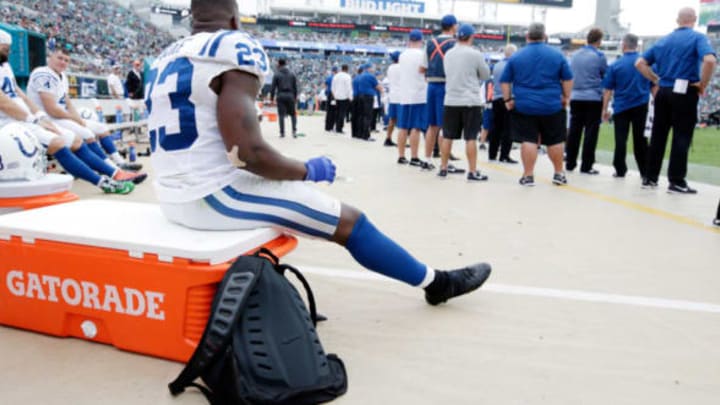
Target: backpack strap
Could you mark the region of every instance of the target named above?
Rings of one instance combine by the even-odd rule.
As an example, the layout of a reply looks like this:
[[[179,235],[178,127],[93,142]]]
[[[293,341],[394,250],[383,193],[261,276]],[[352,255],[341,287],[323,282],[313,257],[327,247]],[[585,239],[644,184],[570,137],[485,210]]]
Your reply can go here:
[[[216,359],[218,354],[223,353],[228,346],[232,335],[232,331],[242,312],[249,296],[261,274],[262,262],[254,266],[248,265],[256,260],[249,261],[241,255],[226,273],[213,300],[211,315],[199,344],[188,363],[177,378],[168,387],[173,396],[179,395],[187,386],[197,386],[192,382],[199,377],[210,364]]]
[[[282,274],[283,270],[287,270],[294,274],[296,277],[302,284],[306,292],[308,299],[309,308],[312,321],[315,328],[317,326],[318,318],[317,310],[313,292],[309,284],[305,278],[299,270],[287,264],[277,265],[276,269]]]

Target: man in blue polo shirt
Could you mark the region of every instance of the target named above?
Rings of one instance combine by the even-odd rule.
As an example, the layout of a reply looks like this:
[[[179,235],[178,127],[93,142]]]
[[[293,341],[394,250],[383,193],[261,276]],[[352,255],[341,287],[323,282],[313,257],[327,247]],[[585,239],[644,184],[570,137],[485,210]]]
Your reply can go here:
[[[445,54],[456,44],[455,36],[458,22],[454,15],[445,15],[441,21],[441,34],[431,39],[425,44],[424,57],[421,68],[428,82],[426,103],[428,128],[425,141],[426,161],[430,161],[437,142],[440,130],[443,126],[443,118],[446,77],[444,67]]]
[[[636,67],[647,79],[660,86],[655,98],[654,119],[647,164],[647,177],[643,183],[643,188],[657,188],[665,150],[670,129],[674,130],[668,171],[669,185],[668,192],[684,194],[696,194],[697,191],[689,187],[686,180],[688,153],[697,119],[697,105],[699,96],[703,94],[712,77],[716,63],[715,53],[706,36],[693,30],[697,18],[694,8],[684,8],[679,11],[677,22],[679,27],[672,33],[660,40],[637,60]]]
[[[599,51],[603,36],[603,32],[597,28],[592,28],[587,35],[587,45],[583,47],[573,56],[570,64],[574,79],[570,105],[571,117],[566,150],[566,169],[571,172],[576,166],[581,141],[583,137],[581,173],[596,175],[600,173],[593,168],[600,124],[602,119],[602,100],[603,96],[602,85],[603,77],[607,68],[607,61],[605,55]]]
[[[374,69],[373,64],[365,64],[363,67],[363,73],[359,74],[356,79],[357,87],[357,112],[358,138],[368,141],[374,141],[370,136],[371,121],[374,115],[374,102],[378,92],[382,92],[382,87],[377,80]]]
[[[525,172],[519,182],[522,186],[534,186],[534,169],[538,152],[538,143],[546,144],[548,155],[554,166],[553,184],[558,185],[568,184],[562,167],[565,136],[566,138],[566,115],[565,111],[572,88],[572,73],[565,57],[558,51],[545,44],[546,38],[544,24],[534,23],[529,26],[527,37],[527,46],[512,56],[507,62],[501,78],[502,93],[507,111],[512,111],[511,130],[515,140],[522,143],[521,156]]]
[[[325,82],[326,86],[325,92],[326,98],[326,108],[325,127],[325,131],[332,131],[334,127],[336,119],[336,115],[337,107],[331,91],[333,78],[338,71],[338,67],[333,65],[330,75],[326,78]]]
[[[651,83],[640,74],[635,67],[635,63],[639,55],[637,51],[638,37],[632,34],[627,34],[623,39],[622,44],[623,56],[615,62],[608,68],[603,83],[604,90],[603,105],[603,119],[608,120],[610,116],[608,109],[610,99],[613,98],[613,115],[615,138],[615,150],[613,164],[615,171],[614,177],[621,178],[625,176],[628,169],[626,164],[627,142],[629,131],[632,125],[634,157],[643,180],[646,175],[646,158],[648,146],[644,135],[651,87]]]

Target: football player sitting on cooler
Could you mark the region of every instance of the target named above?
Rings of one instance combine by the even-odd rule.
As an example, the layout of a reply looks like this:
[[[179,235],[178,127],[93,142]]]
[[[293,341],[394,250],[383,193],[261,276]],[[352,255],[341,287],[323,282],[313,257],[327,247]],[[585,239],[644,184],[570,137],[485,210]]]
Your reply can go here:
[[[11,67],[8,61],[12,37],[6,32],[0,29],[0,84],[2,88],[0,95],[0,138],[2,138],[0,153],[0,178],[7,180],[18,180],[15,175],[9,172],[13,169],[8,160],[2,161],[9,154],[14,154],[18,148],[29,161],[36,158],[27,155],[33,155],[24,144],[23,139],[34,138],[59,162],[68,173],[94,184],[107,193],[126,194],[132,191],[134,187],[133,182],[112,180],[122,171],[107,164],[88,148],[79,136],[55,126],[49,119],[18,87]],[[7,139],[12,139],[14,143],[9,143]]]
[[[122,169],[115,176],[115,180],[128,181],[138,184],[145,180],[147,175],[143,173],[132,173],[125,170],[135,170],[142,167],[135,164],[127,163],[117,151],[106,125],[97,121],[83,120],[78,113],[70,99],[68,78],[64,73],[70,61],[70,57],[66,49],[58,46],[48,57],[48,66],[39,67],[33,70],[28,81],[28,96],[31,101],[42,109],[56,126],[70,131],[74,134],[80,135],[92,152],[112,166]],[[103,148],[108,152],[110,158],[104,153]],[[96,134],[100,141],[96,143]]]
[[[326,239],[342,245],[364,267],[413,286],[424,288],[426,301],[434,306],[453,297],[473,291],[482,285],[490,274],[490,265],[482,263],[451,271],[437,271],[419,261],[375,227],[362,212],[319,191],[305,182],[334,182],[336,166],[327,157],[317,157],[304,162],[285,157],[264,141],[255,114],[254,101],[271,66],[269,60],[259,42],[239,29],[239,14],[236,0],[192,0],[191,5],[193,20],[193,35],[169,46],[155,60],[147,76],[146,97],[156,191],[164,213],[172,221],[192,228],[208,230],[236,230],[272,227],[291,233]]]

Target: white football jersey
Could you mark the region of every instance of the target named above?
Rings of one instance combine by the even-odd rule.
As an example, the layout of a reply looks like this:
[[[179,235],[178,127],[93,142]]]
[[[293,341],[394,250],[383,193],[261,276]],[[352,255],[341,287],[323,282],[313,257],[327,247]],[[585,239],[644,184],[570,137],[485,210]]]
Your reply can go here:
[[[31,113],[28,106],[25,103],[17,94],[16,81],[12,69],[8,61],[0,66],[0,87],[3,93],[7,96],[21,108],[29,114]],[[0,110],[0,127],[17,120],[9,116]]]
[[[40,97],[40,93],[51,93],[62,109],[67,109],[66,98],[69,92],[69,84],[67,75],[63,74],[59,74],[46,65],[33,70],[28,80],[27,93],[28,98],[41,109],[45,110]]]
[[[388,84],[387,91],[389,103],[394,104],[400,104],[400,92],[399,88],[402,74],[400,70],[399,64],[395,63],[388,67],[387,72],[387,76]]]
[[[240,31],[221,30],[213,33],[199,33],[176,42],[163,51],[146,74],[145,92],[152,152],[152,162],[155,174],[155,187],[159,201],[169,203],[182,203],[200,199],[221,189],[239,178],[240,172],[228,159],[225,145],[219,130],[216,111],[218,97],[209,86],[213,79],[230,70],[240,70],[255,75],[261,84],[269,72],[270,62],[260,43],[248,34]]]

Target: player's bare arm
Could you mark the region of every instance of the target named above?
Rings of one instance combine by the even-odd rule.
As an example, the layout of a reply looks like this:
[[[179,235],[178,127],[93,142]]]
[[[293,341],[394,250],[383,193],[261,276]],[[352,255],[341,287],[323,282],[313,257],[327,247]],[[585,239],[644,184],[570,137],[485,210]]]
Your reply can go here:
[[[260,82],[257,77],[234,69],[225,73],[212,81],[210,86],[218,96],[217,111],[219,128],[228,152],[237,147],[237,157],[244,165],[244,169],[269,179],[278,180],[303,180],[306,175],[305,163],[285,157],[264,141],[255,113],[255,96],[259,91]]]
[[[9,116],[19,121],[29,121],[30,118],[35,119],[33,115],[28,116],[27,112],[25,111],[19,106],[9,97],[4,93],[0,92],[0,110]]]
[[[71,115],[66,111],[58,104],[56,96],[50,93],[46,92],[40,92],[39,94],[43,107],[47,114],[53,118],[58,119],[73,119]]]
[[[67,107],[67,111],[70,116],[70,120],[71,119],[77,123],[82,126],[86,126],[85,122],[84,121],[80,116],[70,99],[67,99],[66,103]]]

